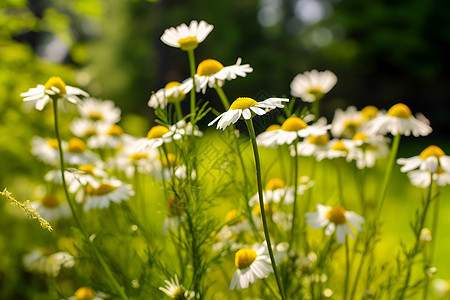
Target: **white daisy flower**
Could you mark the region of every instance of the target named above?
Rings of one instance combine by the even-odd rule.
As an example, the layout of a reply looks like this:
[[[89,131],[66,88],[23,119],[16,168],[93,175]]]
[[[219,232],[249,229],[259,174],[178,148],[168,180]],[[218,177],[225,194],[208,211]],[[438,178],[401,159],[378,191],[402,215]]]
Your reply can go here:
[[[268,250],[266,242],[265,242],[255,250],[244,248],[237,251],[235,255],[235,265],[237,269],[235,272],[230,285],[230,289],[232,290],[236,287],[239,289],[243,289],[248,288],[249,284],[254,284],[257,278],[261,279],[268,277],[273,270],[271,264]]]
[[[444,151],[439,147],[434,145],[430,145],[425,149],[417,156],[409,158],[401,158],[397,159],[397,164],[403,165],[400,172],[408,172],[415,169],[420,168],[420,170],[427,171],[431,173],[435,173],[440,166],[445,172],[450,172],[450,157],[446,155]]]
[[[168,136],[172,136],[174,140],[179,140],[184,136],[195,136],[199,137],[203,136],[203,132],[200,131],[197,125],[193,126],[191,122],[186,123],[186,121],[184,120],[180,120],[175,124],[170,126],[169,128],[170,134],[168,134]]]
[[[24,267],[28,270],[32,272],[42,273],[50,276],[55,277],[59,274],[61,267],[72,268],[75,264],[75,260],[73,256],[65,252],[54,252],[49,249],[35,249],[23,257],[23,261]]]
[[[365,130],[369,135],[376,134],[384,135],[389,132],[393,135],[401,134],[402,135],[409,136],[411,133],[415,136],[426,136],[432,132],[432,128],[424,122],[414,117],[409,107],[402,103],[398,103],[391,107],[386,114],[381,114],[366,124]]]
[[[334,137],[343,138],[352,138],[353,136],[358,130],[364,121],[362,112],[358,111],[355,106],[350,106],[344,111],[340,109],[336,109],[332,123],[331,132]]]
[[[297,150],[298,155],[303,156],[315,156],[318,161],[319,161],[325,158],[329,148],[329,143],[330,139],[328,134],[323,134],[321,135],[311,135],[303,141],[297,144]],[[291,149],[290,153],[291,156],[295,156],[295,149]]]
[[[64,218],[71,217],[71,211],[69,206],[67,202],[61,202],[56,195],[51,194],[47,194],[39,201],[34,201],[30,203],[32,207],[36,209],[39,214],[46,220],[50,222]]]
[[[173,139],[172,137],[173,133],[167,127],[160,125],[154,125],[149,131],[146,138],[141,138],[136,144],[136,151],[141,151],[147,148],[156,148],[160,146],[164,143],[170,143]]]
[[[88,98],[83,101],[81,105],[78,106],[78,110],[80,114],[83,118],[89,119],[93,121],[99,121],[111,124],[114,124],[120,121],[120,117],[121,113],[120,109],[116,107],[113,101],[109,100],[101,100],[93,98]]]
[[[272,147],[285,144],[290,145],[295,141],[306,137],[310,135],[319,135],[326,134],[328,129],[330,128],[330,125],[326,125],[326,118],[321,118],[316,124],[309,125],[304,121],[300,118],[296,117],[290,117],[284,121],[280,128],[278,129],[262,132],[257,138],[257,142],[260,141],[263,146]]]
[[[165,30],[163,35],[161,36],[161,40],[167,45],[178,48],[182,50],[187,51],[197,48],[198,44],[204,41],[205,39],[215,26],[209,24],[202,20],[198,23],[195,19],[190,23],[189,27],[184,23],[176,27],[177,28],[172,27]]]
[[[275,131],[281,129],[281,125],[275,124],[273,124],[268,127],[267,128],[264,132],[260,134],[256,137],[257,143],[260,146],[272,148],[274,148],[278,145],[274,144],[272,139],[267,139],[268,133],[272,131]]]
[[[131,185],[123,183],[122,181],[115,179],[103,179],[100,185],[96,188],[88,185],[86,188],[86,199],[83,208],[86,212],[93,209],[101,209],[109,207],[111,202],[120,203],[121,201],[125,201],[135,194],[132,189]]]
[[[329,236],[336,231],[337,242],[341,244],[345,243],[346,233],[353,239],[356,238],[349,224],[361,233],[363,230],[362,224],[365,222],[364,218],[351,211],[346,211],[342,206],[334,206],[334,207],[317,204],[317,212],[305,214],[307,224],[311,226],[314,229],[326,227],[325,234]]]
[[[332,139],[328,144],[328,148],[324,151],[318,152],[316,155],[317,160],[321,160],[325,158],[330,159],[338,158],[340,157],[347,158],[347,161],[351,161],[348,158],[348,153],[350,152],[349,148],[352,146],[352,142],[350,140],[346,140]]]
[[[75,292],[73,296],[68,298],[68,300],[102,300],[108,297],[107,296],[107,295],[101,292],[95,292],[92,288],[88,287],[79,287]]]
[[[96,189],[100,184],[100,180],[97,178],[102,178],[107,176],[107,173],[101,169],[91,164],[78,166],[78,169],[70,169],[65,171],[65,179],[68,186],[68,191],[71,193],[75,193],[82,187],[86,187],[88,184]],[[45,180],[59,184],[62,184],[61,170],[51,170],[44,176]]]
[[[185,300],[194,299],[195,297],[195,292],[187,290],[180,284],[176,274],[173,279],[172,277],[170,280],[171,281],[165,280],[166,286],[164,287],[159,287],[159,289],[163,292],[169,297],[173,299],[187,299]]]
[[[112,125],[107,123],[100,123],[97,128],[97,134],[90,137],[87,143],[89,147],[95,149],[102,148],[119,149],[123,144],[123,140],[124,134],[123,130],[120,126],[116,124]]]
[[[354,159],[356,162],[356,166],[360,169],[367,168],[371,168],[374,166],[377,159],[386,157],[389,153],[390,150],[388,144],[390,139],[380,135],[373,135],[369,136],[362,132],[358,132],[352,137],[353,146],[349,147],[350,150],[347,157],[349,161]]]
[[[450,282],[447,280],[439,279],[435,279],[433,282],[433,287],[434,291],[437,295],[441,297],[450,296]]]
[[[232,124],[236,123],[241,117],[245,119],[251,119],[253,115],[264,115],[268,111],[277,108],[282,108],[285,106],[280,102],[288,102],[290,99],[282,98],[270,98],[260,102],[258,102],[251,98],[247,97],[239,97],[232,103],[229,110],[223,113],[216,118],[207,125],[210,126],[218,121],[217,129],[221,129],[225,130],[225,128]]]
[[[253,71],[249,64],[241,65],[243,59],[238,58],[236,63],[237,64],[225,67],[218,61],[213,59],[207,59],[201,62],[198,66],[196,74],[195,73],[196,91],[198,92],[202,91],[204,95],[207,87],[214,88],[216,84],[221,88],[224,84],[225,80],[232,80],[237,78],[237,76],[244,77],[249,73]]]
[[[73,134],[78,137],[83,138],[87,138],[97,134],[100,123],[92,120],[90,119],[86,119],[83,118],[79,119],[74,119],[70,125],[70,128]]]
[[[335,74],[330,71],[326,71],[320,72],[316,70],[311,70],[313,71],[305,72],[302,74],[298,74],[293,80],[290,85],[291,89],[291,94],[296,97],[300,97],[304,102],[313,102],[320,99],[334,87],[337,82],[337,78]]]
[[[59,167],[60,160],[59,155],[59,151],[58,140],[53,138],[49,139],[45,139],[37,136],[32,138],[32,146],[31,153],[37,157],[37,158],[43,162],[55,167]],[[63,150],[67,147],[67,143],[62,140],[62,146]]]
[[[450,173],[446,172],[439,166],[433,174],[428,171],[422,170],[414,170],[407,173],[410,180],[413,185],[421,188],[425,188],[429,187],[432,181],[436,183],[439,186],[445,186],[450,184]]]
[[[279,178],[271,178],[267,183],[264,189],[263,194],[263,198],[265,203],[273,202],[275,203],[279,203],[282,201],[287,205],[293,203],[294,197],[294,187],[287,187],[283,180]],[[252,206],[259,204],[259,194],[257,193],[249,199],[249,205]]]
[[[94,164],[100,160],[97,155],[87,149],[85,142],[78,138],[72,138],[68,141],[66,150],[63,146],[64,154],[64,159],[66,163],[79,166],[79,165]]]
[[[26,93],[21,93],[21,97],[24,97],[24,101],[28,102],[29,101],[35,103],[35,108],[40,111],[44,108],[46,104],[50,101],[52,97],[60,97],[72,103],[76,104],[80,102],[79,95],[86,97],[90,96],[85,92],[78,88],[66,85],[63,80],[59,77],[52,77],[43,85],[37,85],[37,87],[29,89]]]
[[[159,90],[151,96],[148,102],[148,106],[155,109],[159,108],[164,109],[168,103],[176,103],[181,101],[185,99],[186,94],[190,92],[193,86],[193,82],[192,78],[188,78],[181,83],[174,81],[167,83],[165,87]]]

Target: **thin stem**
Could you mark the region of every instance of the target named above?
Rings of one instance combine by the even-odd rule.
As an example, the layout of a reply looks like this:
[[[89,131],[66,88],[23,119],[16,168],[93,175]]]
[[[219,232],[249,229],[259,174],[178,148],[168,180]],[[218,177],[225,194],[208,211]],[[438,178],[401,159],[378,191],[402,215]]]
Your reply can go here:
[[[65,168],[64,159],[59,131],[58,122],[58,98],[52,98],[53,105],[54,119],[55,133],[58,143],[59,152],[60,160],[60,165],[63,189],[68,203],[76,224],[89,245],[90,245],[96,257],[101,265],[105,271],[108,278],[121,297],[123,299],[127,300],[128,298],[123,288],[119,284],[114,277],[111,271],[93,242],[89,238],[89,236],[83,226],[81,222],[72,200],[69,195],[65,178]]]
[[[183,115],[181,107],[181,102],[175,102],[174,104],[177,117],[178,122],[179,121],[183,119]]]
[[[195,61],[194,50],[193,49],[187,51],[188,55],[190,70],[190,74],[193,82],[193,86],[190,95],[190,104],[191,122],[194,127],[195,123],[195,118],[196,98],[196,89],[195,78],[196,66]]]
[[[335,164],[336,168],[337,178],[337,184],[338,194],[339,200],[344,207],[346,207],[346,205],[343,192],[343,188],[342,171],[341,169],[343,168],[343,158],[337,158],[338,162]]]
[[[293,160],[294,160],[293,165],[294,163],[294,197],[292,211],[292,219],[290,236],[289,241],[288,251],[287,252],[289,256],[290,251],[294,246],[294,241],[296,225],[297,213],[297,201],[298,195],[297,197],[298,183],[298,156],[297,143],[294,144],[295,154]]]
[[[349,250],[348,239],[346,239],[345,242],[346,261],[346,272],[344,288],[343,300],[345,300],[347,299],[349,283],[350,273],[350,261]]]
[[[216,83],[214,86],[215,89],[219,97],[220,98],[225,109],[226,110],[228,110],[230,106],[229,100],[228,99],[222,88]]]
[[[319,99],[317,99],[313,102],[312,103],[312,109],[316,122],[319,117],[320,113],[319,109],[320,111],[319,104]]]
[[[262,188],[261,169],[259,155],[256,139],[255,133],[252,121],[250,118],[249,120],[245,120],[248,128],[253,149],[257,176],[258,190],[260,208],[265,237],[272,266],[278,287],[282,300],[285,300],[285,295],[275,262],[268,229],[267,224],[264,207],[263,192]]]
[[[378,219],[379,216],[381,212],[384,202],[387,190],[388,184],[389,183],[393,167],[397,154],[400,142],[401,135],[397,133],[394,137],[394,138],[389,159],[388,164],[383,181],[380,195],[379,204],[375,220]]]

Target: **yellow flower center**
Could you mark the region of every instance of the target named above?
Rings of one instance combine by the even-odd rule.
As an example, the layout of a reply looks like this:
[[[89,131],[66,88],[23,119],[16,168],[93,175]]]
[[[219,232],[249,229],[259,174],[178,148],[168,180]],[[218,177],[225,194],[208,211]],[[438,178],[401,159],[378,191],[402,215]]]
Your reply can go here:
[[[59,206],[60,204],[60,203],[56,196],[51,194],[47,194],[49,195],[45,195],[41,200],[42,205],[47,208],[55,208]]]
[[[368,120],[372,119],[376,117],[379,111],[380,110],[376,107],[372,105],[369,105],[365,107],[361,110],[361,112],[363,119]]]
[[[265,190],[272,190],[281,189],[285,187],[286,186],[284,181],[282,179],[278,178],[273,178],[269,180],[265,187]]]
[[[365,134],[361,132],[357,132],[353,137],[352,140],[356,141],[359,140],[364,140],[368,139],[368,136]]]
[[[153,127],[152,127],[149,132],[148,131],[147,137],[149,140],[153,139],[160,138],[165,134],[169,132],[169,129],[166,127],[161,125],[157,125]]]
[[[194,37],[189,37],[183,38],[178,41],[178,45],[179,44],[181,49],[185,51],[192,50],[194,49],[198,46],[198,42],[197,37],[193,36]]]
[[[87,287],[80,287],[75,293],[75,299],[78,300],[91,300],[95,298],[94,292],[91,288]]]
[[[228,225],[232,226],[237,224],[245,220],[245,219],[239,211],[235,209],[233,209],[228,212],[225,217],[225,221],[226,221]]]
[[[387,114],[393,117],[401,118],[406,119],[410,118],[412,115],[412,113],[408,106],[402,103],[398,103],[393,106],[388,110]]]
[[[318,99],[322,98],[325,93],[321,89],[317,88],[310,88],[307,92],[307,93],[312,95],[317,99]]]
[[[54,76],[54,77],[49,78],[49,79],[45,84],[45,90],[49,90],[53,87],[56,87],[60,92],[60,94],[66,94],[66,85],[63,80],[59,77]]]
[[[69,140],[69,143],[68,152],[75,153],[83,153],[86,149],[85,143],[80,139],[76,138],[73,138]]]
[[[336,224],[342,224],[346,223],[345,210],[343,207],[339,206],[334,206],[326,213],[326,217],[332,222]]]
[[[81,165],[78,169],[83,172],[87,174],[94,175],[94,165],[90,164],[85,164],[87,165]]]
[[[316,136],[309,136],[308,141],[310,144],[319,145],[317,146],[322,146],[327,145],[327,144],[329,141],[329,136],[327,135],[320,135]]]
[[[281,126],[281,129],[285,131],[298,131],[306,128],[307,126],[307,124],[301,119],[297,117],[291,117],[287,119],[286,119]]]
[[[168,83],[167,83],[164,88],[165,89],[167,90],[181,85],[182,84],[176,81],[172,81]]]
[[[277,124],[273,124],[269,126],[266,130],[267,131],[273,131],[281,129],[281,126]]]
[[[58,141],[57,139],[50,139],[47,141],[47,145],[52,148],[56,150],[60,149],[59,148]]]
[[[254,262],[257,257],[257,253],[250,249],[245,248],[238,250],[235,255],[235,264],[236,268],[240,269],[244,269],[248,267]]]
[[[96,130],[91,128],[92,129],[88,129],[85,133],[85,136],[89,137],[90,136],[96,135]]]
[[[172,94],[171,96],[166,97],[167,102],[170,103],[176,103],[182,101],[184,98],[185,100],[185,94],[182,92],[184,91],[179,90],[178,95],[178,97],[173,96],[176,94]],[[176,81],[172,81],[168,83],[167,83],[165,87],[163,88],[166,90],[176,87],[181,85],[182,84]]]
[[[163,156],[162,160],[162,164],[164,168],[175,167],[176,165],[176,155],[172,154],[173,153],[168,153],[167,156]]]
[[[184,296],[185,291],[182,287],[178,287],[173,293],[173,299],[178,300],[184,300],[186,299],[185,294]]]
[[[216,73],[223,69],[224,67],[219,61],[212,59],[206,59],[199,64],[197,70],[197,74],[200,76],[208,76]]]
[[[117,137],[122,135],[123,133],[123,129],[118,125],[114,125],[108,130],[107,135],[108,135]]]
[[[434,145],[430,145],[420,153],[419,157],[424,160],[429,157],[435,156],[433,157],[439,158],[443,156],[445,156],[445,152],[439,147]]]
[[[265,215],[270,218],[273,214],[277,210],[276,207],[272,206],[267,203],[265,203],[264,206]],[[261,217],[261,212],[260,205],[258,204],[252,209],[252,213],[257,216],[260,217]]]
[[[258,103],[258,102],[251,98],[247,97],[239,97],[231,104],[230,108],[231,110],[244,109],[248,109],[248,108],[256,106]]]
[[[349,131],[354,132],[360,127],[361,123],[357,121],[353,120],[349,120],[344,123],[344,128]]]
[[[137,161],[142,159],[146,159],[148,158],[148,154],[142,153],[133,153],[135,154],[131,154],[129,157],[130,160]]]
[[[101,183],[99,187],[98,188],[94,188],[90,185],[87,185],[86,188],[86,193],[92,196],[100,196],[105,195],[110,193],[116,189],[116,187],[106,183]]]
[[[331,148],[331,150],[338,151],[350,152],[349,151],[349,150],[342,141],[337,141]]]
[[[103,120],[103,114],[102,114],[99,112],[91,112],[90,114],[89,112],[88,118],[92,120],[93,121],[98,121]]]

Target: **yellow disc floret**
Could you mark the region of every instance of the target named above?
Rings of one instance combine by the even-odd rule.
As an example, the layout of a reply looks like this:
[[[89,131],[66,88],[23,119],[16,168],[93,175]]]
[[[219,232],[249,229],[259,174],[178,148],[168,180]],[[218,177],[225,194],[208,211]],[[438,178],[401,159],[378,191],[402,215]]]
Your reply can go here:
[[[248,109],[248,108],[256,106],[258,103],[258,102],[251,98],[247,97],[239,97],[231,104],[230,108],[231,110],[244,109]]]
[[[434,145],[430,145],[420,153],[419,157],[424,160],[429,157],[434,157],[439,158],[446,155],[444,151],[439,147]]]
[[[331,148],[331,150],[338,151],[343,151],[348,153],[349,151],[349,150],[342,141],[340,141],[340,140],[336,142]]]
[[[330,221],[336,224],[342,224],[346,223],[345,210],[343,207],[339,206],[333,206],[326,214],[326,216],[329,220]]]
[[[200,76],[208,76],[216,73],[223,69],[224,67],[219,61],[212,59],[206,59],[199,64],[197,70],[197,74]]]
[[[49,78],[47,82],[45,84],[45,90],[51,90],[52,87],[54,87],[58,89],[60,94],[66,94],[66,85],[62,79],[59,77],[56,76]]]
[[[276,207],[267,203],[265,203],[264,206],[264,211],[266,216],[270,218],[273,214],[273,213],[277,211]],[[261,212],[260,205],[256,205],[252,210],[252,212],[255,216],[260,217],[261,217]]]
[[[311,88],[306,92],[311,95],[312,95],[316,98],[315,100],[322,98],[324,95],[325,94],[324,91],[318,88]]]
[[[229,226],[232,226],[237,224],[245,220],[245,219],[239,211],[235,209],[233,209],[228,212],[225,217],[225,220]]]
[[[168,153],[167,156],[168,157],[164,156],[163,157],[161,160],[164,168],[175,167],[176,165],[176,159],[177,161],[176,155],[172,153]]]
[[[134,153],[129,156],[129,159],[133,161],[137,161],[142,159],[146,159],[148,158],[148,154],[144,153]]]
[[[245,248],[238,250],[235,255],[235,264],[236,268],[240,269],[244,269],[248,267],[254,262],[257,257],[257,253],[253,250]]]
[[[192,50],[198,47],[198,42],[197,37],[193,36],[194,37],[189,37],[183,38],[178,40],[178,44],[179,44],[181,49],[185,51]]]
[[[284,181],[282,179],[278,178],[273,178],[269,180],[265,187],[265,190],[272,190],[281,189],[285,187],[286,186]]]
[[[95,297],[94,292],[91,288],[87,287],[80,287],[75,293],[75,299],[78,300],[93,300]]]
[[[372,119],[376,117],[379,111],[380,110],[376,107],[372,105],[369,105],[365,107],[361,110],[361,112],[363,119],[368,120]]]
[[[82,172],[83,172],[87,174],[94,175],[94,167],[95,169],[94,165],[90,164],[85,164],[87,165],[82,165],[77,169],[80,170]]]
[[[86,187],[86,193],[92,196],[100,196],[105,195],[110,193],[116,189],[117,188],[107,183],[101,183],[99,187],[95,188],[88,184]]]
[[[410,118],[412,115],[412,113],[408,106],[402,103],[398,103],[393,106],[388,110],[387,114],[393,117],[401,118],[406,119]]]
[[[169,129],[166,127],[161,125],[157,125],[153,127],[152,127],[149,132],[148,131],[147,137],[149,140],[153,139],[160,138],[165,134],[169,132]]]
[[[306,128],[307,126],[307,124],[301,119],[297,117],[291,117],[287,119],[286,119],[281,126],[281,129],[285,131],[298,131]]]
[[[267,131],[273,131],[281,129],[281,126],[277,124],[273,124],[269,126],[266,130]]]
[[[353,137],[352,140],[354,141],[361,140],[365,141],[364,140],[368,139],[368,136],[362,132],[357,132]]]
[[[50,138],[47,142],[47,145],[52,148],[56,150],[60,149],[59,148],[58,140],[53,138],[51,140]]]
[[[99,112],[91,112],[88,114],[88,118],[93,121],[99,121],[103,120],[103,114]]]
[[[308,141],[311,145],[312,144],[320,146],[324,146],[328,144],[329,140],[329,136],[327,135],[319,135],[317,136],[309,136]]]
[[[108,135],[117,137],[122,135],[123,133],[123,129],[118,125],[112,125],[108,131],[107,134]]]
[[[185,100],[185,95],[183,91],[179,89],[178,93],[172,93],[170,96],[166,96],[166,99],[168,103],[176,103],[182,101],[184,98]],[[176,81],[172,81],[168,83],[167,83],[164,89],[167,90],[177,87],[181,85],[182,84]],[[175,96],[176,94],[178,95],[176,96]]]
[[[86,150],[86,146],[84,142],[81,139],[77,138],[73,138],[69,140],[68,144],[69,144],[68,148],[68,152],[73,153],[82,153]]]
[[[60,204],[60,203],[56,196],[51,194],[47,194],[41,199],[41,203],[44,207],[49,208],[55,208],[59,206]]]

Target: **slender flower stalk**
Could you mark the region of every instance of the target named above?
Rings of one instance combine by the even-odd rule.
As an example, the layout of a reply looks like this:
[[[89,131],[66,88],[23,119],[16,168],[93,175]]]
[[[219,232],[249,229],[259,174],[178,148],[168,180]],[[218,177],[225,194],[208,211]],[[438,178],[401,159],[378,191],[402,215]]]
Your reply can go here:
[[[224,106],[225,110],[228,110],[230,106],[229,100],[228,99],[222,88],[218,84],[214,84],[216,85],[214,86],[217,93],[222,102],[223,106]]]
[[[253,149],[255,161],[257,177],[258,189],[259,199],[261,214],[265,237],[266,241],[272,266],[278,287],[282,300],[286,299],[284,290],[278,272],[275,261],[270,239],[265,213],[264,206],[263,193],[263,189],[261,175],[261,169],[259,155],[253,123],[251,119],[246,119],[245,121],[248,128]]]
[[[183,115],[181,107],[181,103],[180,102],[176,102],[174,103],[176,115],[178,120],[179,121],[183,119]]]
[[[347,298],[349,286],[350,270],[350,259],[349,250],[348,239],[346,239],[345,243],[346,261],[346,273],[345,278],[344,289],[343,300],[346,300]]]
[[[190,69],[190,73],[192,80],[193,87],[192,88],[190,95],[190,104],[191,122],[194,127],[195,123],[195,118],[196,98],[196,86],[195,79],[196,67],[195,60],[194,49],[192,49],[187,51],[188,55]]]
[[[98,260],[105,271],[108,278],[111,283],[119,294],[122,299],[127,300],[128,298],[124,290],[113,276],[112,272],[108,266],[93,242],[90,241],[89,236],[83,226],[81,222],[72,200],[69,195],[65,178],[65,170],[64,159],[61,140],[59,132],[58,121],[58,104],[59,96],[54,96],[56,97],[52,97],[54,116],[55,134],[57,139],[59,151],[61,175],[62,179],[62,184],[66,198],[70,208],[75,221],[78,227],[82,233],[89,245],[91,245],[93,251]]]
[[[295,235],[295,230],[297,226],[296,224],[297,214],[297,202],[298,194],[297,196],[298,184],[298,156],[297,143],[295,143],[294,145],[295,153],[293,161],[294,159],[294,196],[292,212],[292,219],[290,236],[289,240],[289,244],[287,253],[289,254],[291,249],[294,247]]]

